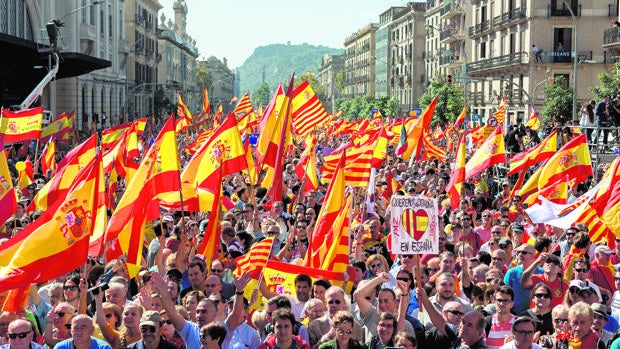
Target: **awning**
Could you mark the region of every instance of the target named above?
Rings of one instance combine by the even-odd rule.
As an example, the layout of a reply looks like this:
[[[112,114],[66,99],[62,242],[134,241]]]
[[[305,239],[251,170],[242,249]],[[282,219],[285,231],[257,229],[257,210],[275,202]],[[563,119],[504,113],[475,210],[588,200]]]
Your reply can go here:
[[[25,98],[47,73],[49,55],[45,53],[39,53],[37,47],[42,48],[36,42],[1,33],[0,34],[0,79],[0,105],[6,106],[18,104]],[[60,66],[56,79],[74,77],[111,66],[111,62],[77,52],[60,52]]]

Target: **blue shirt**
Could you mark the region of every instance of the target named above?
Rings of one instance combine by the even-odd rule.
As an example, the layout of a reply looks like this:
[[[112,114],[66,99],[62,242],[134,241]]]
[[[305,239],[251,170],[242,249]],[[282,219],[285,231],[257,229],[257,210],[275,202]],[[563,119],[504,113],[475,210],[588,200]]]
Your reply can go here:
[[[89,349],[111,349],[111,347],[108,343],[104,341],[91,336],[92,341],[90,346]],[[74,347],[73,342],[73,338],[69,338],[58,343],[54,346],[54,349],[73,349]]]
[[[520,279],[524,271],[524,270],[521,266],[517,266],[508,270],[504,278],[504,283],[512,288],[514,292],[514,314],[520,314],[526,311],[530,308],[530,302],[531,296],[530,289],[524,288],[521,283]],[[534,272],[534,275],[543,273],[543,268],[537,267]]]
[[[187,349],[200,349],[202,344],[200,340],[200,330],[197,324],[189,321],[185,321],[185,325],[184,326],[179,333],[181,337],[185,343]]]

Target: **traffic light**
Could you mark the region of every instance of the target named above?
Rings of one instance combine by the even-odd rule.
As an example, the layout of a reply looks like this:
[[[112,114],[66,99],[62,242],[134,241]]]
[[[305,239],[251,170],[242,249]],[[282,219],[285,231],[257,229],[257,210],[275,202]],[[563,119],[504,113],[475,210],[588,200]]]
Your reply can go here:
[[[452,75],[447,75],[447,82],[448,84],[452,84]]]

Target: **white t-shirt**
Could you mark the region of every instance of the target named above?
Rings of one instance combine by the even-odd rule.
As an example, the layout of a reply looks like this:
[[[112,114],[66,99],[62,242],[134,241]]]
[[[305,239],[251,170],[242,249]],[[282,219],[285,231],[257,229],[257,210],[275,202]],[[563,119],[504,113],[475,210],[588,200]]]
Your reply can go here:
[[[514,341],[512,341],[510,342],[505,344],[499,349],[517,349],[517,348]],[[543,349],[542,347],[535,343],[532,343],[531,349]]]

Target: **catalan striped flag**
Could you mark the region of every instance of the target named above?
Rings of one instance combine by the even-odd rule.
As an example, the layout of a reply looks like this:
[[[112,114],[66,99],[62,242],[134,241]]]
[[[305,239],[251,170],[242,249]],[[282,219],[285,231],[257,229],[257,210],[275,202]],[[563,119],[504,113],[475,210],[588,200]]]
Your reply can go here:
[[[253,245],[248,252],[244,255],[237,257],[234,261],[236,268],[234,272],[236,276],[241,276],[244,272],[248,271],[257,279],[267,262],[270,256],[275,237],[268,237]]]
[[[236,116],[240,116],[250,112],[253,111],[253,107],[248,93],[247,92],[241,97],[233,111],[233,112]]]
[[[368,186],[373,160],[374,147],[372,146],[362,148],[353,148],[346,150],[345,178],[347,185],[354,186]],[[322,170],[322,182],[325,183],[330,182],[334,177],[340,159],[340,155],[332,155],[324,157],[325,161]]]
[[[300,135],[306,135],[314,130],[318,126],[325,123],[329,120],[329,116],[307,80],[305,81],[293,90],[292,109],[292,119],[294,131]]]
[[[41,134],[43,111],[43,106],[39,106],[31,109],[27,109],[14,112],[6,109],[1,109],[0,114],[0,134],[3,134],[3,142],[18,142],[33,139],[39,139]]]
[[[425,150],[424,155],[430,159],[434,157],[441,162],[445,162],[446,155],[446,151],[437,146],[430,140],[428,132],[424,131],[423,137],[422,142],[423,140],[423,145]]]
[[[498,110],[493,113],[494,116],[497,120],[498,124],[502,124],[505,120],[506,108],[507,102],[506,104],[505,96],[502,95],[502,98],[499,105]]]

